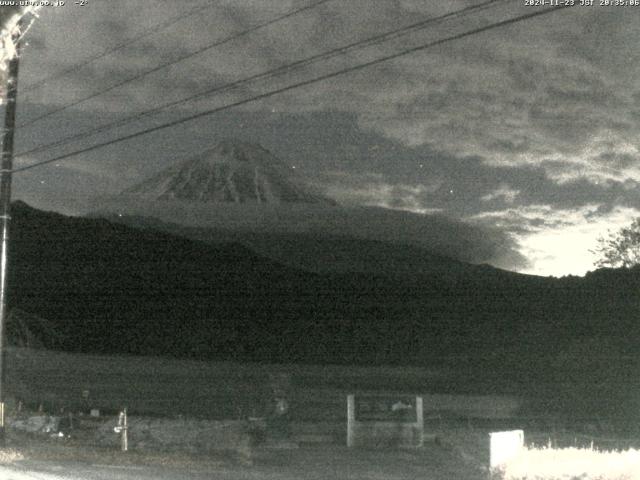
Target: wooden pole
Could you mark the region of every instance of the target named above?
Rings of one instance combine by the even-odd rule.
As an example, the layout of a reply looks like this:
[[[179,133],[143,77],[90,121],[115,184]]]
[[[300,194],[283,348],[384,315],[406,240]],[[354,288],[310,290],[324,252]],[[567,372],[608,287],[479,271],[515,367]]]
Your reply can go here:
[[[7,291],[8,257],[11,195],[12,172],[13,166],[13,153],[19,65],[19,56],[21,49],[20,35],[22,30],[20,20],[11,36],[16,49],[16,55],[9,61],[5,104],[5,119],[4,134],[0,164],[0,227],[1,231],[0,260],[0,444],[5,445],[5,419],[4,415],[5,387],[5,348],[6,340],[5,336],[7,313]]]

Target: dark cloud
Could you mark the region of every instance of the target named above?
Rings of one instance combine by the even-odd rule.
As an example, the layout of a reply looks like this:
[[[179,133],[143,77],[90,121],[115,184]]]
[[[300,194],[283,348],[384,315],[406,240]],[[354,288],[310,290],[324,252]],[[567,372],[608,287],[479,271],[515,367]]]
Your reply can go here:
[[[5,27],[8,21],[9,21],[17,14],[22,11],[22,7],[12,6],[2,6],[0,9],[0,27]]]
[[[30,37],[26,43],[24,50],[35,50],[40,52],[44,52],[47,47],[47,43],[45,38],[39,37]]]
[[[272,206],[268,209],[261,209],[254,206],[237,204],[225,205],[184,205],[178,202],[147,202],[138,198],[116,197],[100,198],[93,206],[94,210],[113,211],[128,215],[152,216],[167,222],[225,230],[229,228],[259,232],[327,233],[421,247],[437,254],[472,263],[489,263],[503,268],[514,269],[526,268],[529,264],[526,258],[518,252],[517,244],[510,235],[498,229],[485,225],[475,225],[436,215],[419,215],[414,213],[373,207],[315,207],[311,205]]]
[[[124,39],[130,36],[130,31],[129,26],[125,23],[112,18],[105,19],[95,19],[93,29],[98,30],[104,30],[106,34],[110,36],[115,39]]]
[[[591,158],[596,162],[604,164],[604,165],[616,168],[626,168],[638,163],[640,156],[628,153],[608,152],[603,152],[598,155]]]

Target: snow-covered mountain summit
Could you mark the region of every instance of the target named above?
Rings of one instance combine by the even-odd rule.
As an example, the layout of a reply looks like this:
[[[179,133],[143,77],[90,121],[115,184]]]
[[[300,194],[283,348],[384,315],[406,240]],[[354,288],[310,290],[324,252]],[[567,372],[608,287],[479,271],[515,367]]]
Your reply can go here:
[[[211,149],[166,169],[152,177],[126,190],[123,194],[136,196],[149,200],[176,200],[211,203],[243,203],[266,204],[296,203],[333,204],[331,200],[311,191],[294,169],[288,166],[260,145],[233,140],[223,140]]]

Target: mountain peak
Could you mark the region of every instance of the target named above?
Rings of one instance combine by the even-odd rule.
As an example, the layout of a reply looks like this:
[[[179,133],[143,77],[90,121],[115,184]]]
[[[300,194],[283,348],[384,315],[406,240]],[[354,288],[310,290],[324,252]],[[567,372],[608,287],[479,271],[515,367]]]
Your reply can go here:
[[[213,203],[251,203],[264,204],[297,203],[334,204],[333,201],[311,191],[293,169],[285,164],[270,152],[258,144],[228,138],[220,141],[212,148],[162,171],[153,177],[122,192],[126,194],[154,200],[177,200]]]

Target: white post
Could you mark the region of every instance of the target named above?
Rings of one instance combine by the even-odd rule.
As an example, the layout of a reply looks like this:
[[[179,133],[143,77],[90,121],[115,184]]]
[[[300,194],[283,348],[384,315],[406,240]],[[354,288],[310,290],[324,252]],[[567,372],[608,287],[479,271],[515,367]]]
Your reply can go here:
[[[420,396],[416,396],[416,419],[417,427],[419,434],[418,446],[423,448],[424,444],[424,427],[423,404],[423,398]]]
[[[127,414],[127,410],[128,409],[124,408],[123,413],[123,421],[121,441],[121,448],[123,452],[129,451],[128,450],[128,427]]]
[[[114,431],[120,434],[121,438],[121,450],[124,452],[128,451],[128,431],[127,410],[125,407],[120,413],[118,417],[118,423],[116,427],[114,427]]]
[[[347,396],[347,447],[354,447],[354,440],[355,418],[355,399],[353,394]]]

